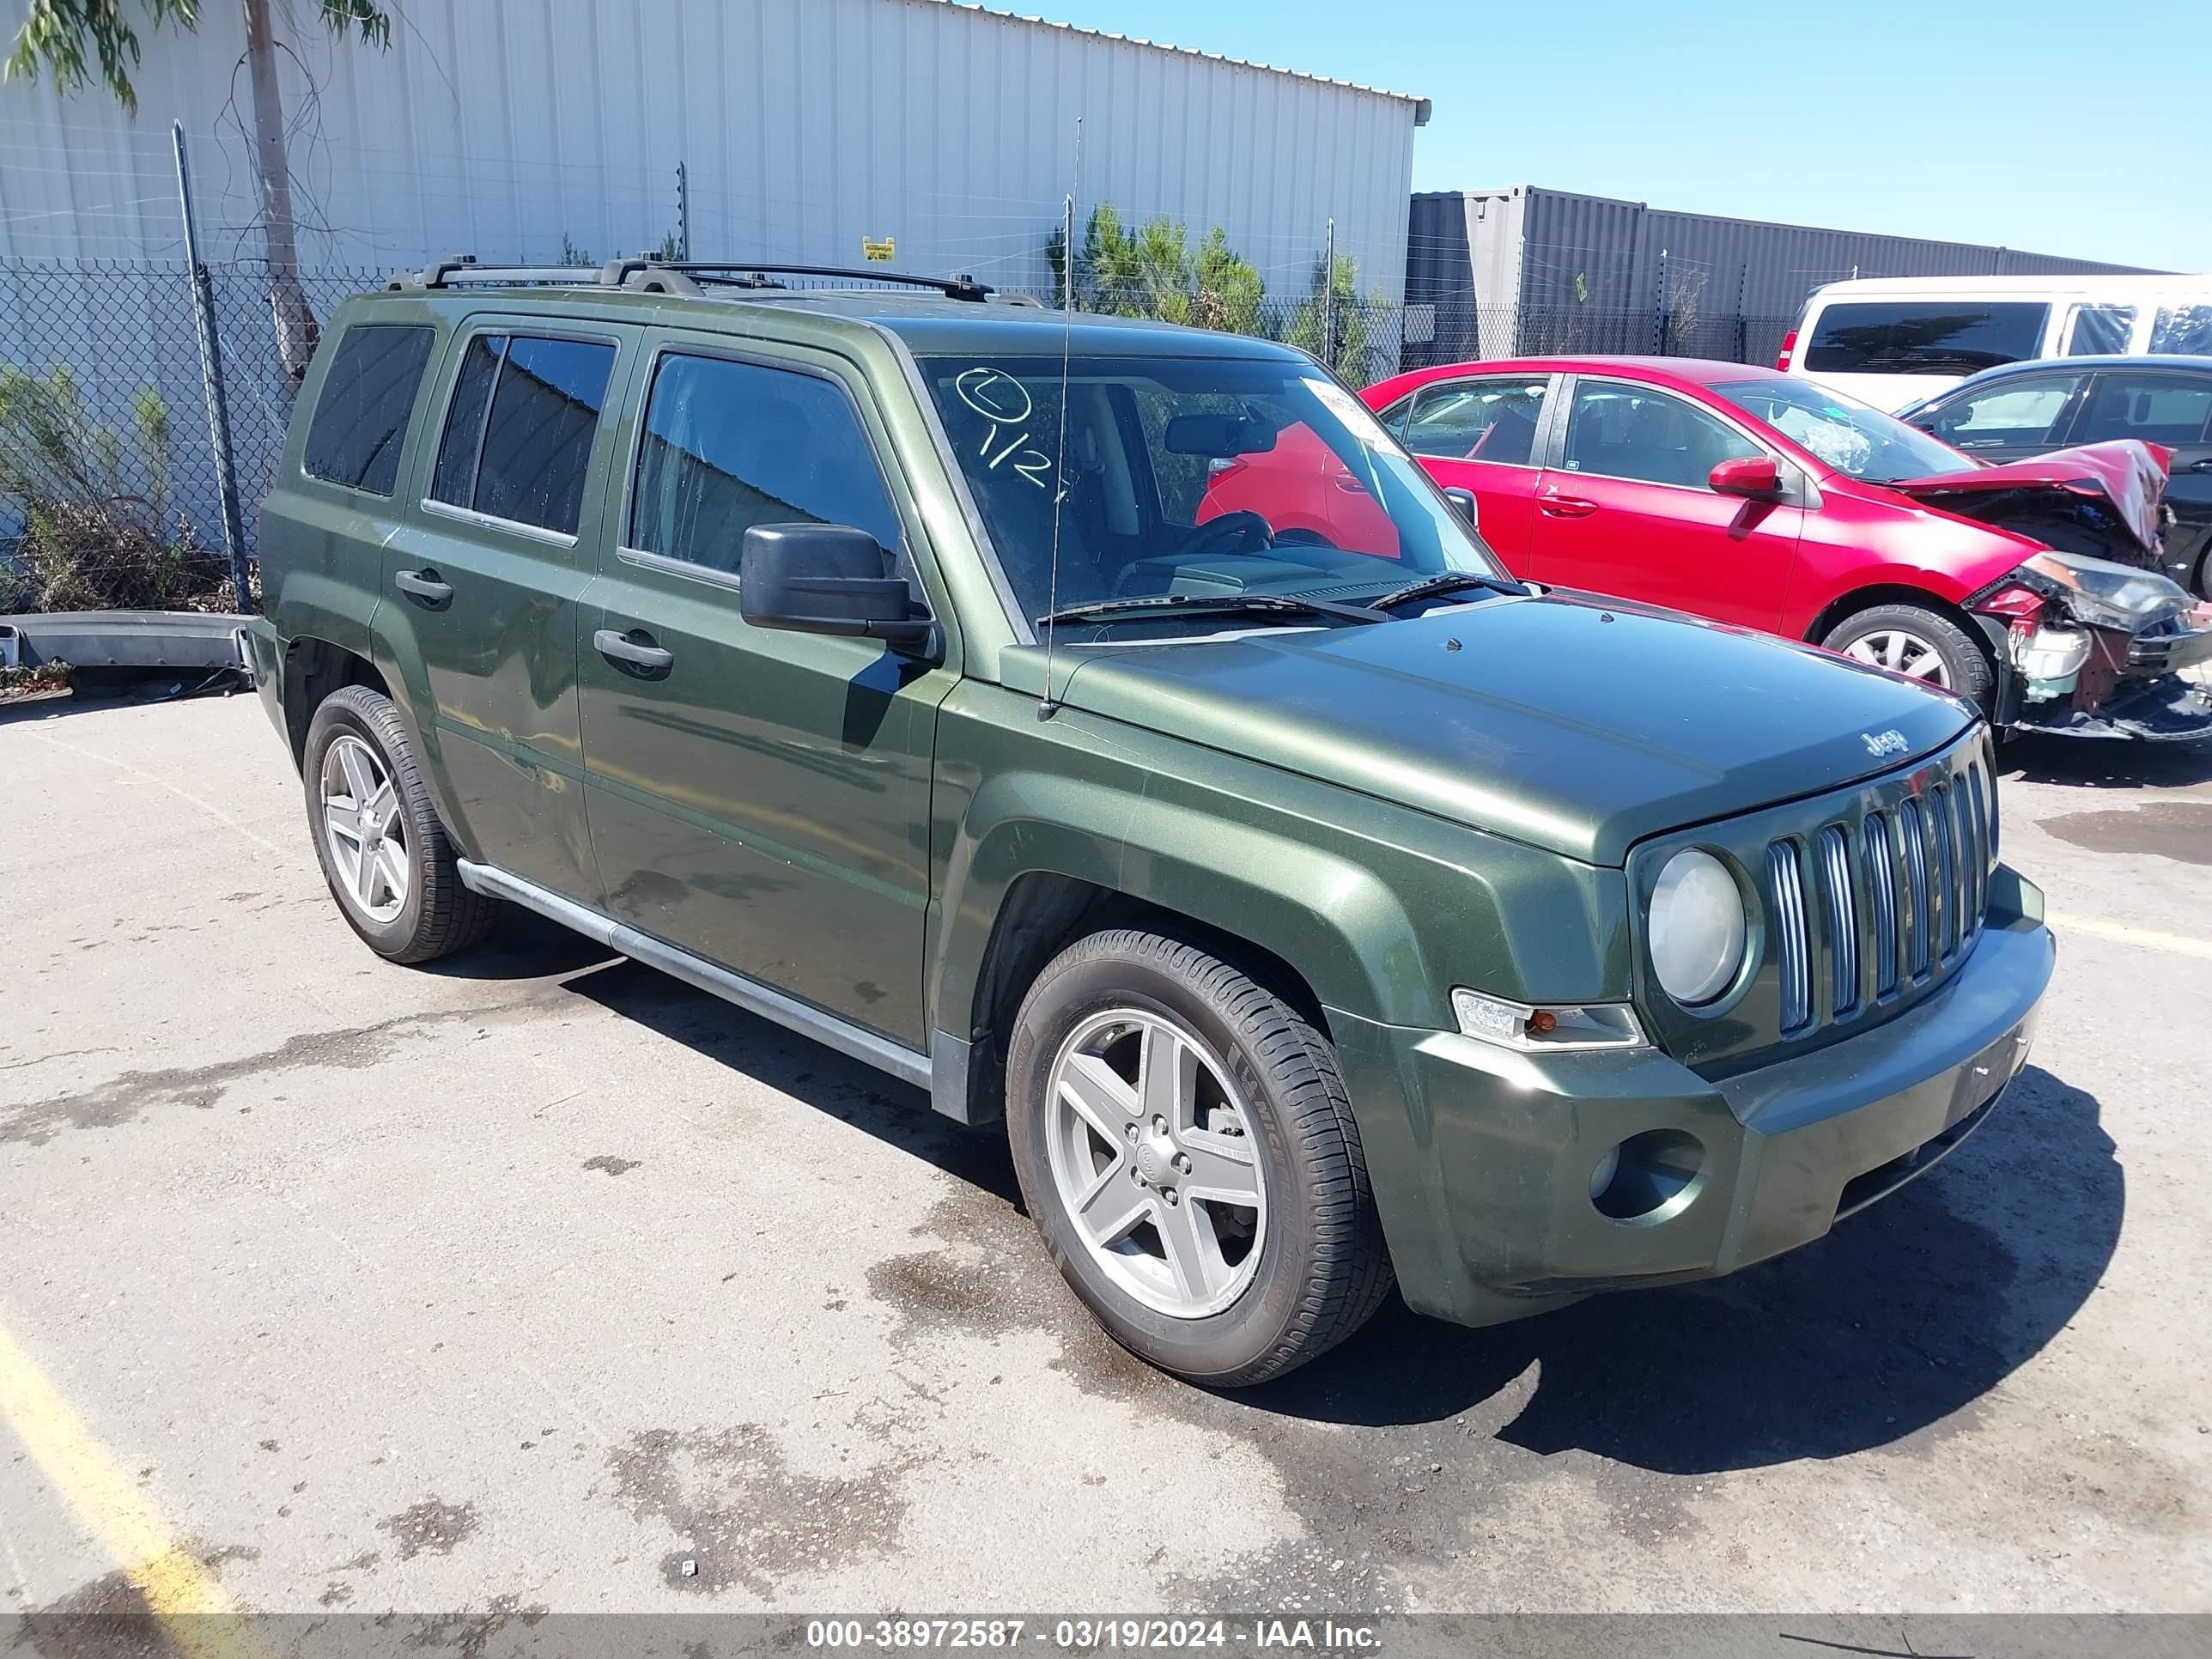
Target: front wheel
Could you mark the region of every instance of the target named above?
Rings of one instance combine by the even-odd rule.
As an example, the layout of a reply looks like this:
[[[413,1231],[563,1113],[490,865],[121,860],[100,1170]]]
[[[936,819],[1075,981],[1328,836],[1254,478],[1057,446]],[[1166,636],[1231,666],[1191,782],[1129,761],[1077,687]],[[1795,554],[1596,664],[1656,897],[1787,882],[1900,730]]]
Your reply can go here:
[[[1112,1337],[1150,1363],[1193,1381],[1221,1387],[1255,1384],[1307,1362],[1355,1332],[1374,1311],[1393,1281],[1345,1088],[1327,1040],[1285,1003],[1235,968],[1195,948],[1153,933],[1114,930],[1081,939],[1048,965],[1025,997],[1009,1049],[1007,1126],[1024,1199],[1065,1278]]]
[[[1867,664],[1917,678],[1988,708],[1995,680],[1990,658],[1959,625],[1932,608],[1910,604],[1877,605],[1846,618],[1821,641],[1826,648]]]

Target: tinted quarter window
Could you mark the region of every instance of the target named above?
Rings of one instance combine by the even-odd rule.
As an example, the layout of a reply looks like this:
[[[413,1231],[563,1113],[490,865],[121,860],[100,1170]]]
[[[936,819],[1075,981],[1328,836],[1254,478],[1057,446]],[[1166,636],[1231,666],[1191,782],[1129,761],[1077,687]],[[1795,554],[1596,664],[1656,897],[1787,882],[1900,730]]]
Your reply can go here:
[[[1577,386],[1570,415],[1566,469],[1591,475],[1705,489],[1712,467],[1723,460],[1762,453],[1755,445],[1717,418],[1666,393],[1614,384],[1584,382]]]
[[[2148,350],[2154,355],[2212,355],[2212,303],[2161,308],[2154,319]]]
[[[428,360],[435,332],[429,327],[359,324],[346,330],[323,385],[306,444],[304,466],[310,476],[347,487],[386,496],[393,494],[408,419]]]
[[[673,353],[661,358],[652,385],[640,449],[627,546],[735,574],[745,530],[755,525],[815,522],[860,527],[890,550],[902,546],[900,526],[870,441],[848,396],[838,385],[813,375],[714,358]]]
[[[1416,454],[1525,465],[1530,464],[1548,382],[1543,380],[1515,380],[1447,383],[1424,388],[1417,396],[1403,441]]]
[[[1889,372],[1967,374],[1999,364],[2037,356],[2050,307],[2041,302],[1939,301],[1846,301],[1828,305],[1821,313],[1802,366],[1812,373]]]
[[[611,343],[517,336],[510,339],[486,422],[472,506],[484,514],[568,534],[576,532],[590,454],[616,350]]]
[[[2137,313],[2133,306],[2107,305],[2083,305],[2075,310],[2067,349],[2068,356],[2113,355],[2126,353]]]
[[[2212,423],[2212,376],[2112,373],[2100,376],[2078,442],[2132,439],[2172,447],[2189,446],[2205,441],[2209,422]]]
[[[473,491],[477,463],[493,386],[508,343],[503,335],[478,335],[469,340],[450,404],[434,473],[431,498],[456,506],[470,506]]]
[[[1936,434],[1961,450],[2038,445],[2051,441],[2051,434],[2069,400],[2086,377],[2079,373],[2009,380],[1945,404],[1932,423]]]

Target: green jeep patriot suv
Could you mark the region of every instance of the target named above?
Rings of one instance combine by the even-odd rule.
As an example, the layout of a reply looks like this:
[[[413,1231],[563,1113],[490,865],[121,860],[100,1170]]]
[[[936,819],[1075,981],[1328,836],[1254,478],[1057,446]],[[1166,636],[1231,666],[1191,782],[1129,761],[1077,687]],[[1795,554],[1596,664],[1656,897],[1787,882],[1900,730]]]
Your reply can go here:
[[[1917,684],[1780,640],[1516,581],[1354,397],[1308,356],[1278,343],[1010,304],[975,283],[622,261],[595,274],[438,265],[343,307],[317,356],[259,528],[267,614],[252,641],[259,691],[301,770],[310,832],[342,914],[381,956],[412,963],[467,946],[514,903],[902,1079],[961,1123],[1004,1122],[1028,1208],[1067,1281],[1115,1338],[1160,1367],[1217,1386],[1272,1377],[1350,1335],[1395,1282],[1414,1310],[1476,1325],[1532,1315],[1592,1292],[1717,1276],[1803,1243],[1929,1167],[1981,1123],[2023,1062],[2054,956],[2038,891],[1999,862],[1991,741],[1968,705]],[[1279,532],[1261,510],[1218,511],[1212,484],[1279,447],[1265,468],[1341,509]]]

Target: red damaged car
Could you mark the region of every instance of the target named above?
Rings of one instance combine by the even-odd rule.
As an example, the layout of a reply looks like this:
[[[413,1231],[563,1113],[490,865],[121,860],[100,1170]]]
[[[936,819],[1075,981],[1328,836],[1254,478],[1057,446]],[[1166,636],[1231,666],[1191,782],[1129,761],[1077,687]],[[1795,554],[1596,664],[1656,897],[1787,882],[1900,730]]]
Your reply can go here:
[[[1483,362],[1419,370],[1377,384],[1362,394],[1383,424],[1446,489],[1473,494],[1483,537],[1518,576],[1672,608],[1814,642],[1977,701],[2001,724],[2072,734],[2170,739],[2212,736],[2212,696],[2178,672],[2212,658],[2212,613],[2166,574],[2159,537],[2166,453],[2133,441],[2098,445],[1989,467],[1933,437],[1802,378],[1741,364],[1676,359],[1563,358]],[[1371,552],[1350,511],[1360,503],[1293,441],[1279,451],[1216,463],[1198,518],[1252,507],[1263,495],[1273,516],[1313,521],[1278,526],[1279,538]],[[1283,469],[1317,473],[1288,489]]]

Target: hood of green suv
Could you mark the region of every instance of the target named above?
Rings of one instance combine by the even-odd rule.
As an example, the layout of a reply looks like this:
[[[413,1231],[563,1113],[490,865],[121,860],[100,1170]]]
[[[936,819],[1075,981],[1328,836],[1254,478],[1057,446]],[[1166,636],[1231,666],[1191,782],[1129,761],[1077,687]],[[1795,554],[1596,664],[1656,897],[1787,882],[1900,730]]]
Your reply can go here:
[[[1616,866],[1640,838],[1827,789],[1893,768],[1955,738],[1972,720],[1963,704],[1912,683],[1776,638],[1661,613],[1554,595],[1485,601],[1379,625],[1257,631],[1158,646],[1082,647],[1061,697],[1070,706],[1165,732],[1592,862]]]

